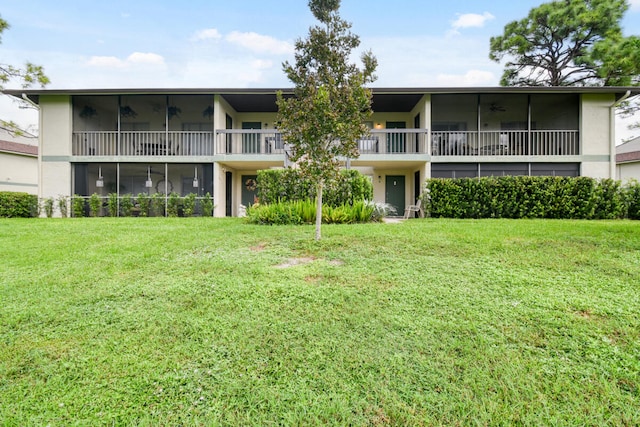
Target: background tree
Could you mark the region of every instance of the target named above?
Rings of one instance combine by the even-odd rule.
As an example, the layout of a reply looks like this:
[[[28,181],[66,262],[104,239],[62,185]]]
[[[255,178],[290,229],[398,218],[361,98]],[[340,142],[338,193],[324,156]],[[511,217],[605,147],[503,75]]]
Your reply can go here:
[[[504,34],[490,39],[490,58],[498,63],[507,58],[501,82],[503,86],[563,86],[572,85],[587,86],[638,85],[640,72],[640,60],[639,39],[635,36],[623,38],[620,22],[629,6],[626,0],[558,0],[543,4],[531,10],[526,18],[506,24]]]
[[[43,87],[49,83],[49,78],[45,75],[42,67],[29,62],[27,62],[23,68],[0,62],[0,90],[2,90],[7,83],[15,82],[19,82],[23,88],[26,88],[39,83]],[[13,122],[0,119],[0,127],[14,133],[20,133],[18,126]],[[0,44],[2,41],[2,33],[10,27],[8,23],[0,17]]]
[[[277,102],[279,110],[278,121],[284,140],[291,148],[291,160],[316,183],[316,240],[321,239],[322,203],[322,190],[328,181],[335,179],[341,165],[340,158],[355,158],[359,157],[357,141],[368,132],[365,122],[371,115],[371,91],[364,86],[374,81],[377,62],[370,50],[361,55],[362,69],[350,62],[351,52],[360,45],[359,37],[350,32],[351,24],[341,19],[338,12],[341,0],[310,0],[308,4],[314,16],[322,24],[310,28],[306,40],[298,39],[295,44],[295,64],[283,63],[283,69],[290,81],[295,85],[293,97],[285,97],[279,91]]]

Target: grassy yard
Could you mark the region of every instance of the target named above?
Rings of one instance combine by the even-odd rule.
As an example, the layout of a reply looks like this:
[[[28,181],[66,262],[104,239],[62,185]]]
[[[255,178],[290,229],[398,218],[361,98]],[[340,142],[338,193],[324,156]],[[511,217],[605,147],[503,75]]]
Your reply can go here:
[[[323,227],[323,242],[313,242],[313,226],[273,227],[247,225],[235,218],[58,219],[0,220],[0,426],[135,425],[640,425],[640,222],[598,222],[522,220],[413,220],[402,223]]]

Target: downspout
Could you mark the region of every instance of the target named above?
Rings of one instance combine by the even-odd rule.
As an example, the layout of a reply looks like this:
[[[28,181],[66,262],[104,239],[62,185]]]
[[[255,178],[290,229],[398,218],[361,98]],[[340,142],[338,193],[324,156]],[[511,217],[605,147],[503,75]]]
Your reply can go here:
[[[616,152],[615,135],[615,108],[627,99],[631,95],[631,91],[627,90],[625,94],[619,99],[613,103],[610,107],[610,179],[616,179],[616,157],[615,150]]]
[[[30,99],[28,97],[26,93],[22,93],[21,98],[22,96],[22,99],[31,105],[36,109],[39,110],[39,106]]]

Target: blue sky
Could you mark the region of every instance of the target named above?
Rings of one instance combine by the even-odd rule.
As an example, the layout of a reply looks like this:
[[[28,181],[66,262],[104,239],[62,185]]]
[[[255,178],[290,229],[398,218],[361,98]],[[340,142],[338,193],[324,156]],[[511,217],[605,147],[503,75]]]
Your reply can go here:
[[[117,0],[94,2],[62,0],[2,0],[0,14],[12,27],[3,34],[0,49],[0,62],[18,65],[28,60],[43,65],[52,82],[48,88],[210,87],[290,87],[282,71],[282,61],[293,59],[293,43],[297,37],[305,37],[309,27],[315,23],[305,0],[237,0],[233,2],[194,0],[177,1],[153,0]],[[353,24],[353,32],[360,36],[362,49],[371,49],[379,61],[377,87],[498,86],[502,67],[488,59],[489,38],[501,34],[506,23],[525,17],[530,9],[541,4],[544,0],[449,0],[445,1],[411,0],[391,2],[387,0],[342,0],[341,15]],[[0,103],[0,117],[13,119],[22,124],[35,121],[31,112],[18,109],[4,98]],[[633,0],[623,23],[626,34],[640,34],[640,0]]]

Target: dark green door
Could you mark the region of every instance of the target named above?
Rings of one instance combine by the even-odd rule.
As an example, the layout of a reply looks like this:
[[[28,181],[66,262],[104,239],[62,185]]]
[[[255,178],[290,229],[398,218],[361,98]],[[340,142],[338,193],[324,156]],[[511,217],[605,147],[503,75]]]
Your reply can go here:
[[[395,133],[391,130],[387,135],[387,153],[406,153],[406,133]],[[406,129],[406,122],[386,121],[386,129]]]
[[[254,134],[243,134],[243,153],[260,153],[260,149],[261,135],[258,133]],[[242,122],[242,129],[245,130],[257,129],[261,129],[261,122]]]
[[[405,195],[405,176],[393,176],[390,175],[386,176],[385,197],[385,202],[396,208],[396,215],[401,216],[404,214],[404,210],[406,206]]]
[[[242,175],[242,180],[241,203],[246,207],[252,206],[256,201],[256,194],[257,196],[256,187],[256,183],[257,175]]]

